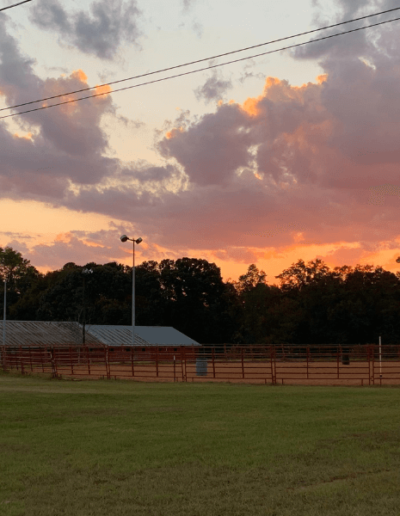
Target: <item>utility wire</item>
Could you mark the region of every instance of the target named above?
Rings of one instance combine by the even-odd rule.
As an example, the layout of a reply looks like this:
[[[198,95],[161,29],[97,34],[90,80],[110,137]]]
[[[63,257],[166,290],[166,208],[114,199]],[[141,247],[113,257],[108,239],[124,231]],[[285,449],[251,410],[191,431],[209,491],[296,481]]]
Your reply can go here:
[[[45,106],[10,114],[0,117],[0,120],[24,114],[38,111],[62,105],[78,102],[84,100],[102,96],[139,87],[164,81],[192,74],[201,72],[254,58],[263,56],[287,50],[330,39],[336,37],[389,23],[400,20],[400,16],[393,19],[380,22],[366,26],[357,28],[347,31],[334,34],[308,41],[253,55],[226,62],[205,67],[149,81],[109,91],[101,92],[96,94],[90,95],[76,99],[72,99]],[[97,86],[97,88],[108,85],[108,84]],[[65,96],[63,95],[59,95],[56,97]],[[3,109],[11,109],[11,107]],[[32,101],[34,102],[41,102],[40,101]]]
[[[1,111],[14,109],[25,106],[54,99],[88,91],[106,86],[110,86],[124,82],[129,81],[172,70],[211,60],[260,47],[287,40],[325,30],[346,24],[395,11],[400,10],[400,7],[396,7],[391,9],[372,14],[338,23],[289,36],[263,43],[236,50],[213,56],[158,70],[110,82],[100,85],[92,87],[88,87],[65,93],[52,96],[19,104],[2,108],[0,110]],[[122,90],[113,90],[117,92]],[[178,75],[172,77],[178,77]]]
[[[5,10],[10,9],[29,2],[33,0],[25,0],[16,4],[11,5],[3,8],[0,8],[0,12]]]

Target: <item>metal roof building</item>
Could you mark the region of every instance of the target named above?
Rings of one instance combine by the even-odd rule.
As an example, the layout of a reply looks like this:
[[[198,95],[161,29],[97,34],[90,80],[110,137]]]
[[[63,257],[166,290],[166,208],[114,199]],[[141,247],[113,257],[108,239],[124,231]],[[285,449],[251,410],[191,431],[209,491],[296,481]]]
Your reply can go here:
[[[76,322],[53,322],[31,321],[6,321],[5,342],[7,346],[26,346],[30,345],[45,346],[68,346],[82,344],[82,326]],[[200,344],[172,327],[135,326],[135,345],[144,347],[155,346],[199,346]],[[132,345],[132,326],[104,325],[86,325],[85,340],[87,345],[128,346]],[[0,321],[0,343],[2,343],[3,329],[3,321]]]
[[[82,328],[78,323],[72,322],[15,321],[10,320],[6,322],[5,344],[11,346],[37,345],[40,346],[62,346],[73,345],[82,343]],[[101,344],[100,341],[91,335],[87,335],[87,344]],[[3,321],[0,321],[0,342],[3,343]]]
[[[193,346],[199,346],[199,343],[172,327],[142,326],[135,326],[135,341],[138,345],[153,346]],[[92,325],[87,327],[88,331],[93,336],[102,342],[107,345],[131,345],[132,341],[132,326],[102,325]]]

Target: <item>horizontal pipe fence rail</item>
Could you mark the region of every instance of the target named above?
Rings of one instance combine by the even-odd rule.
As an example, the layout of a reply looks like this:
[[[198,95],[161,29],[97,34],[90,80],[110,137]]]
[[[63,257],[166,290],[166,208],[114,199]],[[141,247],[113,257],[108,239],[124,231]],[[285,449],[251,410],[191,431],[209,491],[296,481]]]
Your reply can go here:
[[[137,346],[80,346],[75,345],[59,347],[39,346],[0,347],[0,369],[4,371],[17,371],[23,374],[45,374],[55,377],[105,379],[131,379],[141,381],[199,382],[204,381],[276,384],[355,385],[400,385],[400,345],[368,345],[262,345],[234,346],[222,345],[195,347],[175,346],[154,346],[145,348]]]

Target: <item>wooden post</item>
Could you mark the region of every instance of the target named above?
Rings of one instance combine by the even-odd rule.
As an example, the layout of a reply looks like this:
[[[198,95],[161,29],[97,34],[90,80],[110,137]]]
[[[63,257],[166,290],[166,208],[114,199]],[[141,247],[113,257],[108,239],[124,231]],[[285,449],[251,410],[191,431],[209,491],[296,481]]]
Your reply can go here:
[[[135,349],[133,345],[131,348],[131,367],[132,377],[136,376],[135,375],[134,370],[134,351]]]
[[[244,349],[242,346],[241,351],[241,358],[242,372],[242,376],[243,380],[245,378],[244,369]]]

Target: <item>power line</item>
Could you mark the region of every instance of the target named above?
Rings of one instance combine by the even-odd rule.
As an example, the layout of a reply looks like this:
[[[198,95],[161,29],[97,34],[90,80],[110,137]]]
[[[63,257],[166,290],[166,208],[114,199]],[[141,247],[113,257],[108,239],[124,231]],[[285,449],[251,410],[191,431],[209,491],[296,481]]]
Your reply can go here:
[[[391,9],[372,14],[338,23],[289,36],[263,43],[232,51],[209,57],[162,69],[110,82],[100,85],[92,87],[88,87],[65,93],[51,96],[3,108],[0,109],[0,111],[15,109],[24,106],[46,101],[92,90],[98,88],[109,86],[132,80],[141,78],[160,73],[192,65],[226,56],[264,46],[283,41],[325,30],[357,21],[358,21],[395,11],[400,10],[400,7],[396,7]],[[117,92],[122,90],[113,90]]]
[[[5,10],[10,9],[29,2],[33,0],[25,0],[16,4],[11,5],[3,8],[0,8],[0,12]]]
[[[308,41],[253,55],[226,62],[173,75],[158,79],[153,80],[109,91],[101,92],[96,94],[90,95],[76,99],[72,99],[57,103],[11,114],[0,117],[0,120],[28,113],[34,112],[84,100],[102,96],[135,88],[168,80],[220,67],[271,54],[295,48],[322,41],[374,27],[400,20],[400,17],[376,23],[367,26],[356,28],[351,30],[330,35],[313,40]],[[59,95],[56,97],[65,96],[63,95]],[[36,103],[41,101],[32,101]],[[10,107],[3,109],[12,109]],[[97,85],[97,88],[102,87]],[[101,86],[107,86],[106,84]]]

